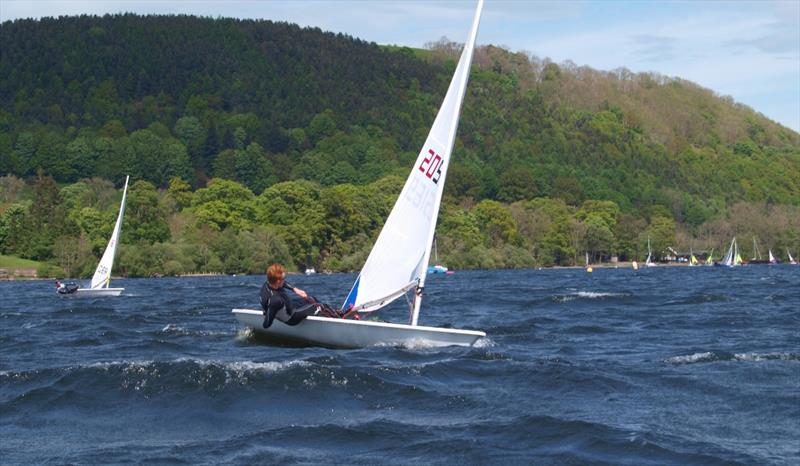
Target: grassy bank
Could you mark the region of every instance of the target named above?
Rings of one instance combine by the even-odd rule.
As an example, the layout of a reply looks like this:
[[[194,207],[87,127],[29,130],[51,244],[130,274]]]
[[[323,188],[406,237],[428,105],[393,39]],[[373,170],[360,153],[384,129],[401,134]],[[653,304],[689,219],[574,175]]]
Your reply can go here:
[[[0,269],[7,269],[7,275],[2,273],[2,278],[54,278],[63,276],[64,272],[62,268],[48,263],[25,259],[14,256],[4,255],[0,255]],[[24,270],[28,271],[35,270],[37,274],[34,276],[28,273],[14,273],[19,270]]]
[[[25,259],[14,256],[0,255],[0,268],[17,269],[38,269],[45,264],[41,262]]]

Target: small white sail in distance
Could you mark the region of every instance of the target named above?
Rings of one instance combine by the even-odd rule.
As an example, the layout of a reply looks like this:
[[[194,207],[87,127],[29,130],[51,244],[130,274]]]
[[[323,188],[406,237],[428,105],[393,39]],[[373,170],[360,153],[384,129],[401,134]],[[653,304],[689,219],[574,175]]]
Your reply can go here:
[[[119,239],[125,209],[127,190],[129,177],[126,176],[126,179],[120,208],[114,229],[108,244],[92,278],[91,285],[91,289],[108,288],[115,255]]]
[[[417,288],[411,324],[416,325],[427,268],[443,190],[458,125],[460,111],[468,80],[472,58],[483,2],[479,0],[468,39],[465,45],[449,88],[431,129],[408,178],[366,262],[346,299],[343,307],[367,311],[383,307],[413,288]]]
[[[731,242],[730,246],[726,254],[722,260],[722,264],[731,267],[735,265],[735,260],[736,238],[734,237]]]

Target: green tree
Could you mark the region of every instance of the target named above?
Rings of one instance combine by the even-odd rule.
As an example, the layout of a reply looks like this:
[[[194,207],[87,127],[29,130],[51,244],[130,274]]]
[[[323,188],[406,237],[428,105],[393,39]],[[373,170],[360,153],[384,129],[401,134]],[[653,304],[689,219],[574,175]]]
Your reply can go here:
[[[315,145],[324,138],[332,135],[336,130],[336,124],[332,110],[328,109],[323,112],[316,115],[312,118],[306,130],[309,139],[313,145]]]
[[[26,235],[23,256],[31,259],[43,261],[53,257],[53,246],[55,239],[61,236],[71,236],[77,234],[77,227],[65,213],[62,207],[63,202],[58,188],[52,177],[43,175],[40,170],[34,186],[34,200],[26,217],[23,229]]]
[[[193,194],[191,191],[191,185],[179,177],[171,177],[169,184],[168,193],[175,201],[179,209],[180,208],[188,207],[192,204]]]
[[[661,258],[666,252],[668,247],[675,247],[676,243],[675,231],[676,227],[674,220],[670,218],[661,216],[652,218],[644,236],[639,239],[644,245],[643,250],[646,250],[646,244],[648,236],[651,241],[651,246],[653,253],[657,258]]]
[[[0,216],[0,253],[4,254],[25,255],[24,247],[26,243],[26,218],[28,214],[28,207],[26,204],[14,203],[4,210]]]
[[[256,207],[253,193],[244,186],[234,181],[213,178],[206,188],[195,191],[192,210],[199,224],[208,226],[217,231],[229,229],[235,231],[251,227],[256,217]]]
[[[314,184],[307,181],[296,181],[275,184],[266,189],[257,199],[257,218],[260,223],[274,226],[275,230],[288,246],[296,265],[304,263],[307,255],[319,250],[324,237],[323,233],[326,229],[324,214],[324,207],[320,200],[320,189]]]
[[[261,146],[256,143],[250,143],[245,150],[236,151],[235,165],[236,179],[256,193],[260,193],[268,186],[275,183],[277,180],[273,174],[272,167],[267,158]]]
[[[477,222],[486,236],[489,244],[508,243],[514,245],[520,245],[520,239],[515,220],[509,211],[501,204],[495,201],[488,200],[484,200],[476,205],[474,212]]]
[[[520,200],[532,199],[537,196],[538,192],[534,176],[529,170],[518,167],[512,167],[499,176],[498,183],[497,199],[506,202],[512,202]]]
[[[602,216],[596,213],[591,213],[582,221],[586,228],[586,245],[587,251],[591,252],[593,256],[598,254],[601,256],[611,254],[614,248],[615,238],[611,228]]]
[[[159,196],[153,184],[139,179],[129,189],[125,215],[122,230],[123,243],[132,243],[143,242],[149,244],[165,241],[170,238],[170,231],[163,214],[159,208]]]
[[[203,150],[205,145],[207,134],[206,130],[203,126],[198,118],[194,116],[184,116],[176,121],[174,129],[174,134],[182,144],[186,147],[191,163],[196,166],[203,164]]]

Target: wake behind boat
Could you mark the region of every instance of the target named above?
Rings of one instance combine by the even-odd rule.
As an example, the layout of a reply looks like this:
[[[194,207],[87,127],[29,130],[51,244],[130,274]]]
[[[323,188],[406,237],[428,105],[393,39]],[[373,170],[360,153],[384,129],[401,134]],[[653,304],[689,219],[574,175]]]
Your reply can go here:
[[[63,284],[61,287],[57,281],[57,291],[59,295],[64,296],[94,297],[97,296],[119,296],[124,290],[124,288],[110,288],[111,273],[121,230],[124,214],[129,177],[126,177],[120,208],[113,232],[108,244],[92,278],[90,288],[81,288],[73,283]]]
[[[386,344],[391,345],[425,344],[431,346],[472,345],[485,336],[485,332],[421,326],[417,325],[445,180],[457,129],[461,106],[466,89],[483,2],[479,0],[468,39],[443,102],[430,131],[407,180],[342,308],[350,315],[377,311],[404,295],[409,303],[410,318],[408,324],[400,324],[315,316],[310,316],[294,327],[275,321],[268,329],[263,329],[263,314],[261,310],[233,309],[233,313],[242,324],[274,340],[287,340],[314,345],[337,347],[357,347]]]

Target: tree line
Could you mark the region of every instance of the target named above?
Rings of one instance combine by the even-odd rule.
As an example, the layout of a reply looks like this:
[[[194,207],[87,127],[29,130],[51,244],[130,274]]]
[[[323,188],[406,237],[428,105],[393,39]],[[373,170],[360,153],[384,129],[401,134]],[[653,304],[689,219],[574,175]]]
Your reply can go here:
[[[137,180],[130,185],[115,274],[127,276],[153,276],[198,273],[263,273],[266,263],[283,262],[296,271],[310,266],[327,271],[358,271],[363,264],[405,180],[390,175],[366,185],[342,184],[326,187],[304,180],[275,183],[257,195],[244,185],[228,179],[212,179],[205,187],[193,191],[185,180],[174,176],[167,189],[159,190],[149,181]],[[437,238],[440,261],[455,269],[510,268],[580,264],[587,252],[594,262],[617,257],[621,260],[644,260],[649,239],[657,259],[668,254],[668,247],[709,251],[715,249],[717,259],[732,236],[757,236],[761,248],[783,255],[783,250],[800,248],[800,207],[742,202],[729,207],[724,217],[705,222],[694,232],[674,220],[667,209],[655,209],[647,219],[625,214],[615,202],[606,200],[587,200],[573,207],[561,199],[537,198],[507,203],[486,199],[474,203],[448,194],[440,211]],[[0,178],[0,191],[9,205],[0,216],[0,253],[46,262],[42,275],[91,276],[108,240],[118,211],[121,192],[110,182],[100,178],[85,179],[59,188],[51,176],[41,175],[30,185],[11,175]]]

